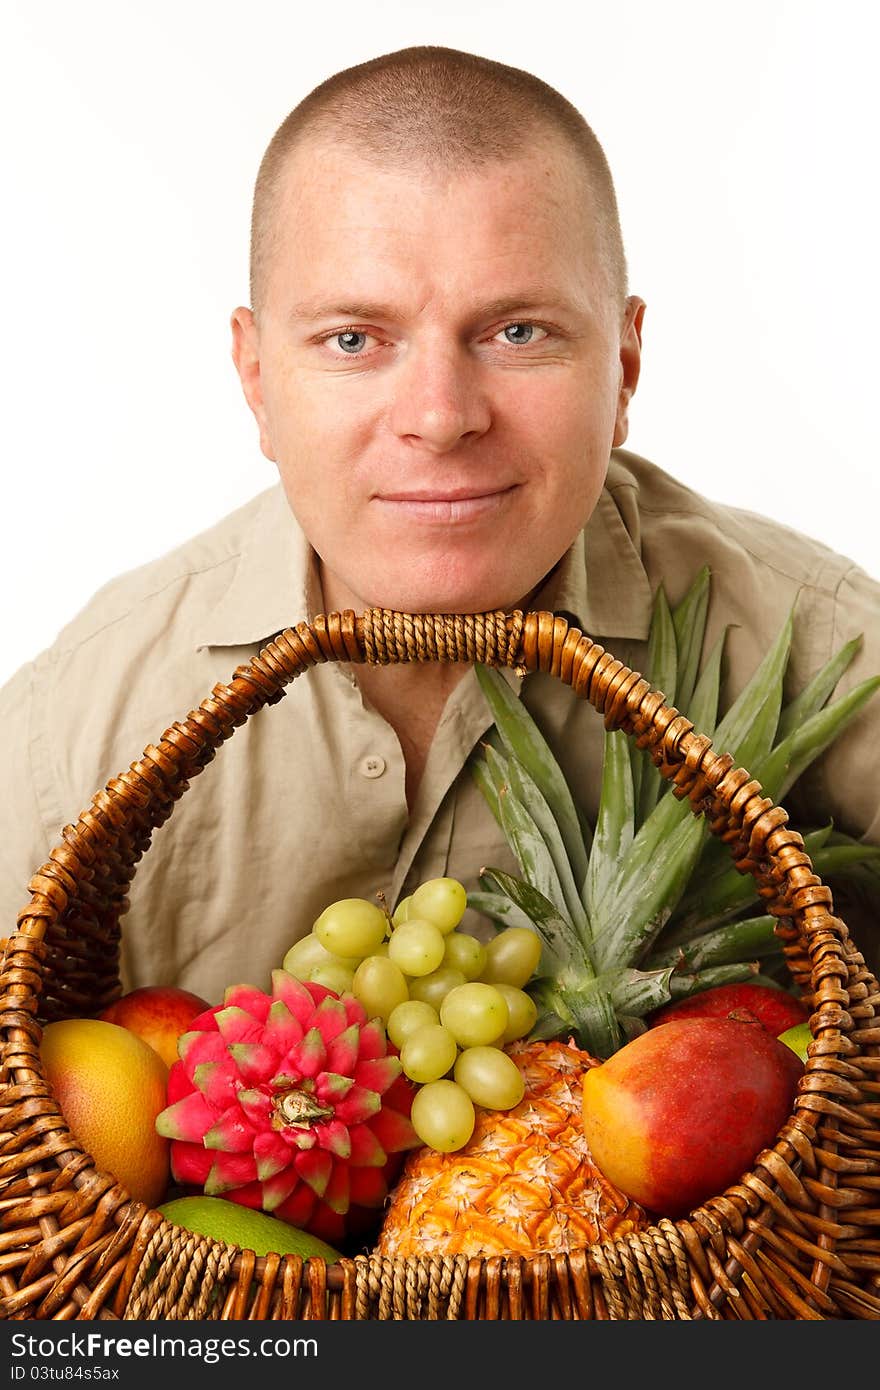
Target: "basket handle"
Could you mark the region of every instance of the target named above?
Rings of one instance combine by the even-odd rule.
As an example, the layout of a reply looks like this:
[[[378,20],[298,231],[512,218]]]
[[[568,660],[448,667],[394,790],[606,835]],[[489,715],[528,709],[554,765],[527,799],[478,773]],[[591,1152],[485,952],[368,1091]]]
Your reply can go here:
[[[18,931],[7,941],[0,978],[0,1021],[35,1015],[48,963],[52,969],[52,997],[44,1017],[98,1010],[118,994],[117,942],[128,886],[155,829],[166,821],[178,799],[238,726],[266,704],[278,702],[294,677],[318,663],[477,662],[554,675],[603,714],[606,729],[623,729],[647,750],[677,798],[689,797],[693,813],[706,815],[712,832],[728,844],[738,870],[752,872],[775,917],[792,975],[804,991],[810,990],[813,948],[823,952],[822,1000],[832,1006],[827,1023],[845,1027],[849,968],[842,954],[849,937],[845,925],[832,915],[832,894],[814,872],[800,835],[787,826],[787,812],[762,794],[760,784],[722,752],[637,672],[553,612],[500,611],[463,615],[410,614],[371,608],[359,616],[351,610],[326,614],[282,632],[184,719],[170,726],[154,746],[96,795],[28,883],[32,901],[18,914]],[[849,944],[850,961],[860,959]]]

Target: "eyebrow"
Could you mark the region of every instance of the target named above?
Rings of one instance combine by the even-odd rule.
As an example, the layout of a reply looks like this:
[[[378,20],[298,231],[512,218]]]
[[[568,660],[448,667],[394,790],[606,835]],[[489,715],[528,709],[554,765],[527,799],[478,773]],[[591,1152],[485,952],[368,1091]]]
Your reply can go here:
[[[395,319],[399,312],[389,305],[377,302],[357,299],[331,301],[307,300],[293,306],[289,317],[295,321],[311,321],[325,319]],[[480,305],[471,316],[476,319],[500,317],[508,314],[533,312],[553,306],[563,307],[563,303],[557,292],[548,288],[546,292],[531,290],[520,296],[506,296]]]

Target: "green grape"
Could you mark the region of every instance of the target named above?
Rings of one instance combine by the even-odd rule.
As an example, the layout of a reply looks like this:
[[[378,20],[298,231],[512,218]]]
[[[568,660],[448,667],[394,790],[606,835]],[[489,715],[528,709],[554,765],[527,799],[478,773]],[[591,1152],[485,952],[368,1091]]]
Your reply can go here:
[[[436,1151],[445,1153],[457,1151],[467,1143],[473,1132],[476,1117],[472,1101],[465,1091],[454,1081],[441,1079],[420,1087],[413,1101],[411,1115],[412,1125],[421,1141]]]
[[[489,1045],[500,1040],[508,1023],[508,1006],[503,996],[490,984],[479,982],[468,982],[449,991],[440,1006],[440,1021],[448,1029],[463,1048],[482,1045]]]
[[[402,899],[398,904],[393,912],[391,921],[392,927],[396,927],[408,919],[408,913],[411,900],[411,895]]]
[[[517,1105],[522,1099],[525,1087],[524,1079],[512,1058],[496,1046],[474,1046],[464,1049],[458,1056],[454,1070],[454,1079],[467,1093],[475,1104],[494,1110],[508,1110]]]
[[[412,977],[422,977],[434,971],[442,963],[444,951],[444,940],[439,930],[426,920],[410,918],[393,930],[388,947],[389,958],[398,965],[405,974]]]
[[[417,1030],[430,1025],[439,1025],[439,1013],[431,1004],[413,998],[405,1001],[394,1008],[388,1017],[386,1028],[387,1034],[394,1046],[401,1049],[407,1038]]]
[[[409,984],[410,998],[430,1004],[439,1011],[446,994],[454,988],[466,983],[463,971],[442,965],[429,974],[418,978],[411,979]]]
[[[434,1082],[450,1070],[455,1062],[458,1051],[456,1041],[448,1030],[438,1023],[419,1028],[406,1038],[400,1050],[400,1061],[405,1075],[415,1082],[422,1084]]]
[[[443,964],[461,970],[467,980],[475,980],[480,976],[486,964],[487,954],[485,946],[477,939],[465,933],[454,930],[445,937]]]
[[[360,1002],[370,1017],[379,1017],[386,1020],[394,1009],[409,998],[407,982],[400,968],[389,958],[375,953],[362,961],[355,972],[351,991]]]
[[[507,1043],[525,1037],[534,1026],[537,1018],[537,1007],[533,999],[525,991],[513,986],[498,982],[494,986],[507,1002],[509,1014],[508,1025],[503,1034],[502,1042]]]
[[[313,968],[308,977],[310,981],[324,986],[339,995],[352,992],[354,976],[354,971],[337,961],[330,961],[324,964],[320,964]]]
[[[353,971],[360,962],[360,957],[343,957],[330,953],[312,932],[298,941],[288,950],[283,959],[282,968],[300,980],[309,980],[311,971],[320,965],[335,963],[343,965]]]
[[[347,898],[331,903],[317,918],[313,930],[321,943],[329,951],[338,955],[362,958],[372,954],[384,939],[387,919],[384,913],[378,905],[362,898]]]
[[[467,903],[467,894],[465,888],[458,880],[448,877],[438,877],[426,881],[419,885],[412,895],[410,913],[431,921],[444,935],[450,932],[461,922]]]
[[[510,927],[502,930],[487,944],[487,962],[481,977],[483,981],[491,983],[504,983],[521,988],[531,977],[540,962],[541,944],[538,934],[525,927]]]

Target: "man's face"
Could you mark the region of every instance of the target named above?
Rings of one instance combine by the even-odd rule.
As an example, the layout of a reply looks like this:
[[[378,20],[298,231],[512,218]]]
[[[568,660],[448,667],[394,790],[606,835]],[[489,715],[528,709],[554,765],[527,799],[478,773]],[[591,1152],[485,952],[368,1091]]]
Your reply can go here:
[[[611,448],[626,439],[626,406],[637,381],[642,302],[631,298],[623,314],[609,291],[589,213],[583,173],[569,150],[551,143],[476,172],[380,170],[353,150],[311,143],[295,153],[276,213],[278,219],[258,323],[245,308],[233,314],[233,356],[260,429],[261,448],[277,465],[289,503],[320,558],[325,608],[380,606],[405,611],[482,611],[521,603],[563,554],[588,519],[602,490]]]

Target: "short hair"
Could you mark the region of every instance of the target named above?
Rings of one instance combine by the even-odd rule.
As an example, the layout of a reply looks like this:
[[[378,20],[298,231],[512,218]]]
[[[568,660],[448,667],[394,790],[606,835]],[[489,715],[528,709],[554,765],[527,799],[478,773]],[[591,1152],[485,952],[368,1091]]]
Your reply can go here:
[[[273,136],[263,156],[255,184],[251,224],[250,285],[252,306],[259,307],[266,276],[279,188],[292,153],[311,137],[341,141],[382,166],[478,169],[490,163],[518,157],[540,136],[561,135],[583,162],[599,243],[599,250],[611,292],[622,310],[627,292],[627,269],[614,185],[604,151],[582,114],[553,87],[526,71],[473,54],[438,46],[416,46],[383,55],[339,72],[317,85],[287,116]]]

